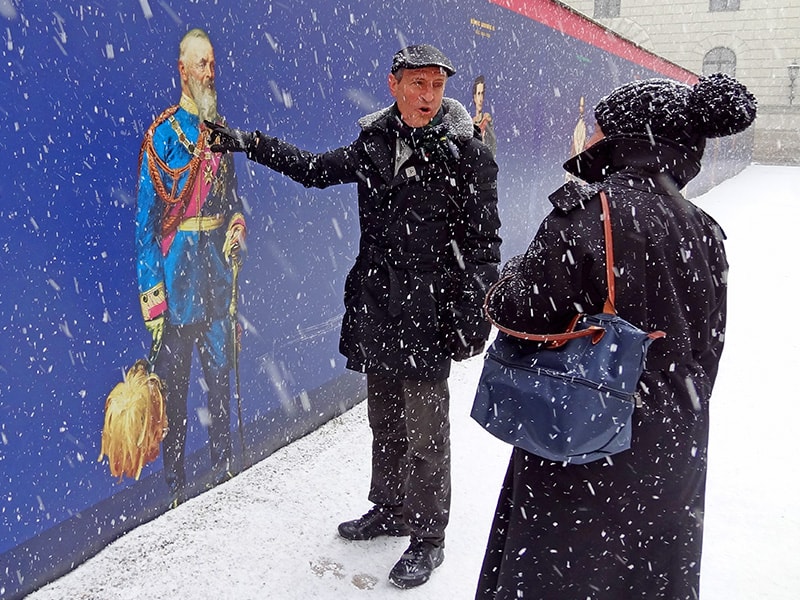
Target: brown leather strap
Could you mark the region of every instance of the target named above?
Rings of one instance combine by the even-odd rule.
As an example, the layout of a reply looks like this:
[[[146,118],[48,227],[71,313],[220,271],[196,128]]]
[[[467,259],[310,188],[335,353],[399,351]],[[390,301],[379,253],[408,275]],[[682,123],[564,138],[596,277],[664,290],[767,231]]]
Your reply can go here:
[[[577,338],[592,335],[601,335],[604,331],[602,328],[595,326],[590,327],[586,329],[577,331],[571,331],[580,315],[576,315],[569,327],[567,332],[562,333],[542,334],[536,334],[519,331],[503,326],[492,317],[489,310],[489,305],[490,299],[497,290],[501,286],[512,279],[512,276],[507,276],[502,278],[492,285],[488,291],[484,303],[484,313],[488,321],[500,331],[514,337],[531,341],[548,343],[555,347],[562,345],[567,341]]]
[[[600,327],[592,326],[586,329],[577,331],[572,330],[580,315],[576,315],[569,327],[567,332],[555,334],[536,334],[518,331],[499,324],[491,315],[489,311],[489,305],[490,299],[501,285],[512,279],[511,275],[502,278],[490,287],[484,301],[484,312],[489,322],[502,332],[517,338],[533,341],[549,343],[552,347],[557,347],[572,339],[588,336],[595,336],[595,341],[602,337],[604,329]],[[615,297],[615,284],[613,268],[614,260],[612,235],[609,204],[605,191],[600,191],[604,231],[606,262],[606,274],[608,289],[608,295],[603,308],[604,313],[615,315],[614,303]]]
[[[614,262],[613,240],[612,235],[609,203],[605,191],[601,190],[600,195],[604,228],[606,263],[606,274],[608,294],[604,305],[603,312],[609,314],[616,314],[615,307],[615,291]]]

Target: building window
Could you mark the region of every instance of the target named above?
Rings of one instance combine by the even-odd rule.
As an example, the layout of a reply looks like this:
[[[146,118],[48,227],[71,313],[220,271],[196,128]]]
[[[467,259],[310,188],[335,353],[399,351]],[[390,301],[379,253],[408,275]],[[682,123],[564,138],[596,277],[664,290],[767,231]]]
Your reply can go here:
[[[709,10],[712,12],[727,11],[738,11],[740,6],[740,0],[710,0]]]
[[[595,0],[594,7],[594,18],[612,18],[620,16],[620,10],[621,0]]]
[[[731,49],[723,47],[716,47],[711,50],[704,56],[702,74],[707,75],[717,72],[725,73],[731,76],[735,76],[736,64],[736,55]]]

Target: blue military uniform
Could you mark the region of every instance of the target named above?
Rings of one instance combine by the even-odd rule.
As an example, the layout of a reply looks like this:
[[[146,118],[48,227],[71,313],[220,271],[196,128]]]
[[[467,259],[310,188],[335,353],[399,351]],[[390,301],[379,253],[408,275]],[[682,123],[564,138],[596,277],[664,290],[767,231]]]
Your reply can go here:
[[[161,348],[155,362],[155,371],[165,382],[169,431],[163,442],[165,473],[173,494],[179,494],[186,483],[184,457],[187,422],[186,399],[193,348],[197,346],[208,392],[209,428],[212,470],[226,472],[230,461],[230,413],[231,325],[229,311],[233,292],[232,271],[224,249],[236,232],[243,234],[245,226],[241,204],[236,193],[236,180],[232,157],[211,152],[206,146],[208,132],[201,126],[195,103],[184,94],[179,105],[165,110],[148,129],[141,148],[136,214],[137,278],[143,317],[147,322],[164,316],[164,331]]]

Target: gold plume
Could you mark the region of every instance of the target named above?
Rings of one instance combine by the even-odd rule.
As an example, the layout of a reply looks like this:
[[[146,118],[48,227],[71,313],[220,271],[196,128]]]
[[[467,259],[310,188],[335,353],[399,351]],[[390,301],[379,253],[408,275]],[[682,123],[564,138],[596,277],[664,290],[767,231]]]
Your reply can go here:
[[[116,385],[109,394],[105,404],[105,416],[102,437],[101,451],[98,461],[102,461],[104,456],[108,456],[111,474],[121,481],[124,475],[138,480],[144,466],[158,457],[160,445],[168,429],[162,382],[156,374],[149,371],[148,362],[140,359],[125,374],[122,382]]]

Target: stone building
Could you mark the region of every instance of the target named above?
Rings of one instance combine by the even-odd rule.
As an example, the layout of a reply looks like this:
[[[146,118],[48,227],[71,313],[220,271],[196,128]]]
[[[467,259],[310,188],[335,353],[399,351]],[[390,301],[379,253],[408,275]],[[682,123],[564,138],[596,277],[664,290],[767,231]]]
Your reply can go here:
[[[720,71],[734,75],[758,97],[759,111],[754,130],[754,161],[764,163],[800,164],[800,0],[652,0],[560,0],[562,4],[586,16],[646,49],[698,74],[705,74]]]

